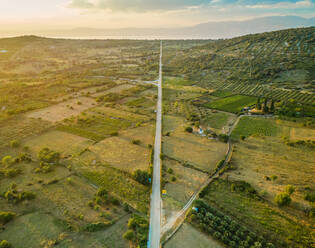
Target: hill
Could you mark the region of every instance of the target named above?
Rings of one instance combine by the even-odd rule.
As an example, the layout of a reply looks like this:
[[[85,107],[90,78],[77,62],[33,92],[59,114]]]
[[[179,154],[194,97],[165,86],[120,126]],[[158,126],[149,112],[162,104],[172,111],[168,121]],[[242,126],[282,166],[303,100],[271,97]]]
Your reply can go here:
[[[314,61],[315,55],[315,27],[291,29],[286,30],[243,36],[231,39],[213,41],[209,41],[208,44],[197,46],[192,49],[185,49],[174,51],[175,56],[167,66],[168,75],[183,75],[189,79],[195,81],[199,85],[208,88],[226,90],[247,95],[268,97],[277,100],[281,100],[293,98],[300,102],[310,104],[314,103],[314,99],[315,65]]]

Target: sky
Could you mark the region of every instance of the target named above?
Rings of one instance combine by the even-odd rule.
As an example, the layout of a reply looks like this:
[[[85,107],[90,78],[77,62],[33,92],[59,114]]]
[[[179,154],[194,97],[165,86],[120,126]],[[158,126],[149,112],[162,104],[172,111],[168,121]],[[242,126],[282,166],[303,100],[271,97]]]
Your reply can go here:
[[[83,27],[96,28],[155,27],[171,27],[192,26],[201,23],[213,21],[244,20],[258,17],[282,15],[295,15],[305,17],[315,17],[315,0],[0,0],[0,30],[20,30],[67,29]]]

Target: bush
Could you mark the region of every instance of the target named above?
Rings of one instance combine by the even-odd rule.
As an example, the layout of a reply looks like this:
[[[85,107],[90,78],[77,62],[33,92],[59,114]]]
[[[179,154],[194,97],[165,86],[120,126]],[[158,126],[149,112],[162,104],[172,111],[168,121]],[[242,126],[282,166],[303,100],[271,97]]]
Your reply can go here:
[[[123,234],[123,238],[127,240],[132,241],[135,239],[135,235],[133,231],[132,230],[128,230]]]
[[[307,201],[311,202],[315,202],[315,194],[312,194],[308,192],[308,193],[305,194],[304,199]]]
[[[16,148],[19,147],[20,143],[16,140],[12,140],[10,143],[10,145],[12,148]]]
[[[104,188],[99,188],[96,194],[98,194],[96,195],[103,198],[106,197],[108,195],[108,191]]]
[[[227,143],[229,139],[229,136],[225,134],[219,134],[219,136],[218,137],[221,142]]]
[[[3,239],[0,243],[0,248],[11,248],[12,247],[9,243],[8,241],[4,240]]]
[[[274,200],[275,200],[275,201],[278,205],[279,206],[286,206],[290,204],[291,203],[291,199],[289,194],[287,193],[280,193],[278,194],[277,194]]]
[[[185,130],[186,132],[190,133],[194,132],[193,131],[192,127],[188,126],[190,127],[186,127]]]
[[[1,159],[3,160],[1,160],[3,165],[6,166],[10,166],[12,164],[13,158],[10,156],[6,156]]]
[[[167,171],[169,174],[173,174],[173,169],[172,168],[168,168]]]
[[[112,224],[111,222],[99,222],[95,223],[92,223],[88,224],[85,226],[84,226],[83,230],[90,232],[94,232],[99,231],[104,229]]]
[[[60,153],[53,151],[48,148],[44,148],[38,153],[38,157],[40,161],[50,163],[55,163],[55,164],[59,163],[60,157]]]
[[[0,212],[0,222],[1,224],[5,224],[12,220],[16,215],[15,213],[11,212]]]
[[[174,176],[172,176],[171,179],[172,182],[175,182],[176,181],[176,177]]]
[[[292,185],[287,185],[285,188],[285,192],[289,194],[290,195],[294,193],[295,189]]]
[[[141,141],[137,139],[138,140],[133,139],[132,142],[132,144],[138,145],[142,142]]]
[[[150,184],[149,181],[150,176],[148,172],[147,171],[143,171],[139,169],[137,170],[133,173],[133,178],[138,182],[144,185],[148,185]]]
[[[129,229],[125,234],[124,232],[123,238],[133,242],[134,246],[135,247],[142,248],[146,248],[147,246],[149,222],[145,218],[138,215],[134,215],[129,219],[128,224],[128,229]]]
[[[278,176],[274,175],[271,176],[272,181],[273,181],[277,180]]]

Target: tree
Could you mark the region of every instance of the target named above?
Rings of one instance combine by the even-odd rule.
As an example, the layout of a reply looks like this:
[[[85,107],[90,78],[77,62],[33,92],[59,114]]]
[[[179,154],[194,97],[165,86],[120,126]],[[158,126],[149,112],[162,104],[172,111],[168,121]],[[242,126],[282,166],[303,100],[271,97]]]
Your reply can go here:
[[[193,131],[192,127],[188,126],[190,127],[186,127],[185,130],[186,132],[190,133],[194,132]]]
[[[274,112],[275,110],[275,104],[273,99],[272,99],[270,108],[270,112]]]
[[[260,96],[257,100],[256,107],[259,111],[260,109],[261,111],[262,107],[260,100]]]
[[[225,134],[219,134],[219,136],[218,137],[221,142],[227,143],[229,139],[229,136]]]
[[[279,206],[286,206],[290,204],[291,203],[291,199],[289,194],[284,192],[282,193],[277,194],[274,200],[275,200],[275,201],[278,205]]]
[[[269,99],[265,98],[263,109],[264,114],[265,113],[268,113],[269,109],[267,105],[268,104],[268,100]]]

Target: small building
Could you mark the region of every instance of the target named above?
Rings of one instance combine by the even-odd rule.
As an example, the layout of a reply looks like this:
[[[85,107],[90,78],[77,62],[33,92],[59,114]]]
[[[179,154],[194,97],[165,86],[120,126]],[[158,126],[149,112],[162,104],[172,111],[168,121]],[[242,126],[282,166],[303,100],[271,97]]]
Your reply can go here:
[[[204,132],[202,128],[200,127],[198,131],[201,136]]]

